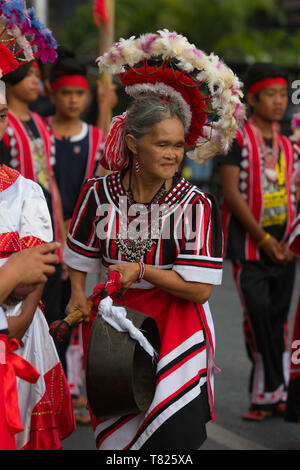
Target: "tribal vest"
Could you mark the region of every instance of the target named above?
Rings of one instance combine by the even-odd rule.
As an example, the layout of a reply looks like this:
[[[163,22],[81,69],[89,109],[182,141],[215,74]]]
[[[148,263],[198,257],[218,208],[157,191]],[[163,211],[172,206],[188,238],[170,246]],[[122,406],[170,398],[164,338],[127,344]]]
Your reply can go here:
[[[239,185],[239,189],[257,222],[261,224],[263,212],[264,200],[262,181],[262,158],[254,127],[250,124],[246,124],[236,132],[236,139],[241,149],[241,167]],[[225,256],[232,259],[249,260],[260,260],[260,252],[255,241],[252,237],[243,227],[230,211],[225,201],[223,207],[222,226],[224,237]],[[298,156],[294,150],[291,142],[287,137],[280,135],[280,148],[284,159],[285,179],[287,198],[287,217],[284,237],[284,241],[290,230],[295,213],[295,188],[291,182],[291,177],[295,169]]]
[[[4,135],[3,140],[11,156],[10,166],[20,172],[24,177],[33,181],[37,182],[32,155],[30,140],[26,130],[21,121],[10,111],[8,114],[8,124],[6,132]],[[55,241],[60,241],[59,227],[55,194],[54,187],[54,180],[51,166],[52,144],[50,135],[45,124],[42,119],[38,114],[31,112],[31,116],[35,124],[43,142],[47,163],[48,175],[49,173],[50,190],[52,202],[52,217],[54,226],[53,228]],[[58,252],[61,259],[62,253]]]

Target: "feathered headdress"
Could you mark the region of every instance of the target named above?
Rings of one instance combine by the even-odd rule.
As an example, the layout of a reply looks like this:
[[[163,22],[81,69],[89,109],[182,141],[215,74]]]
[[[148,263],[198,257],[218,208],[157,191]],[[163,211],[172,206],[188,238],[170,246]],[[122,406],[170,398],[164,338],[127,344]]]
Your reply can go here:
[[[197,163],[201,163],[207,159],[219,153],[227,153],[234,138],[236,130],[243,124],[245,117],[245,111],[241,99],[243,95],[241,89],[242,84],[233,72],[218,57],[213,54],[208,55],[198,49],[183,36],[163,29],[155,34],[151,33],[143,35],[138,38],[132,37],[127,40],[122,39],[103,55],[97,59],[100,72],[114,74],[118,73],[127,93],[137,100],[140,96],[151,95],[176,100],[181,108],[185,117],[185,140],[187,151],[187,155]],[[110,131],[107,138],[104,154],[104,159],[107,168],[113,170],[125,168],[129,163],[127,154],[120,133],[124,133],[126,117],[126,113],[113,119]],[[115,146],[114,142],[121,142]]]
[[[14,70],[23,64],[38,58],[44,63],[49,61],[52,62],[57,58],[56,50],[57,44],[51,33],[51,31],[35,18],[33,8],[26,9],[24,0],[0,0],[0,77]]]

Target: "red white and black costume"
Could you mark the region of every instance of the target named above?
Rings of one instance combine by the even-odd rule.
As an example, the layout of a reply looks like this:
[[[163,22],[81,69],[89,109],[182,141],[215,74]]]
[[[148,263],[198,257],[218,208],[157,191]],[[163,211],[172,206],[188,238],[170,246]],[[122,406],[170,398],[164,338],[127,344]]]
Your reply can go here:
[[[42,118],[38,114],[30,112],[30,121],[23,122],[19,119],[10,111],[8,114],[8,125],[3,141],[9,153],[10,157],[9,166],[17,170],[26,178],[38,183],[42,189],[46,200],[51,219],[53,230],[53,240],[60,242],[60,237],[58,207],[54,185],[54,177],[51,162],[54,148],[48,128]],[[57,319],[61,309],[60,300],[62,295],[61,278],[61,269],[62,255],[60,247],[57,251],[60,260],[60,264],[56,266],[56,272],[48,281],[45,286],[42,299],[45,306],[45,313],[48,324]]]
[[[14,437],[15,433],[19,431],[20,429],[10,426],[7,417],[7,409],[8,403],[6,403],[4,398],[5,394],[5,372],[4,365],[6,361],[6,356],[7,342],[8,327],[6,318],[3,310],[0,306],[0,394],[2,398],[0,402],[0,450],[16,450],[15,438]],[[15,381],[16,379],[14,376],[13,378]],[[18,406],[18,399],[17,404]]]
[[[51,156],[51,162],[58,187],[60,191],[62,201],[65,220],[69,220],[72,216],[78,198],[83,184],[86,179],[95,175],[99,165],[101,153],[101,145],[104,140],[103,131],[82,121],[82,129],[78,134],[67,139],[57,134],[53,129],[51,125],[52,119],[48,117],[47,121],[50,132],[53,145],[53,153]],[[70,175],[70,168],[72,168],[72,172]]]
[[[113,119],[106,141],[101,165],[114,173],[102,178],[90,178],[82,191],[71,223],[64,254],[64,261],[75,270],[83,272],[98,272],[110,265],[135,261],[154,267],[158,270],[173,270],[185,281],[216,285],[221,283],[222,271],[222,241],[221,222],[215,199],[205,194],[180,176],[174,176],[171,187],[167,192],[164,184],[147,206],[146,223],[147,233],[143,233],[137,241],[127,235],[130,208],[135,205],[132,194],[123,188],[124,171],[132,172],[132,157],[125,144],[126,122],[130,110]],[[208,302],[201,305],[172,295],[144,280],[136,282],[125,293],[125,306],[155,318],[160,332],[161,347],[157,365],[156,387],[153,401],[147,412],[101,420],[91,417],[98,449],[148,450],[153,449],[197,449],[206,438],[205,423],[214,418],[213,395],[213,383],[215,340],[213,324]],[[141,96],[155,96],[157,101],[174,102],[180,110],[187,149],[198,163],[227,149],[243,115],[243,108],[239,99],[241,93],[238,78],[218,59],[195,48],[183,36],[164,30],[121,41],[98,60],[100,71],[119,74],[127,93],[137,102]],[[97,303],[95,302],[90,323],[83,324],[83,344],[86,352],[91,324],[97,313]],[[209,127],[208,112],[218,118],[215,129]],[[152,206],[164,206],[162,213],[153,217]],[[199,90],[204,85],[205,95]],[[122,237],[125,223],[126,235]],[[209,128],[206,135],[204,125]],[[135,167],[137,175],[141,169]],[[135,216],[130,222],[136,223]],[[148,230],[151,224],[151,236]]]
[[[98,449],[134,449],[147,448],[147,442],[152,439],[162,446],[165,440],[174,448],[179,445],[183,448],[201,444],[205,437],[205,422],[214,417],[213,406],[214,330],[208,303],[203,305],[177,298],[142,280],[142,284],[133,284],[131,288],[125,295],[125,305],[155,318],[159,326],[162,344],[157,369],[157,382],[155,398],[148,412],[102,421],[93,418],[93,426]],[[162,228],[158,242],[144,257],[144,262],[160,269],[172,269],[179,273],[186,281],[220,284],[222,273],[222,242],[221,227],[215,200],[207,196],[182,178],[174,179],[174,183],[164,202],[168,205],[168,212],[162,220]],[[64,261],[74,269],[86,272],[100,272],[101,268],[124,261],[124,256],[116,246],[115,231],[119,224],[120,215],[119,198],[125,195],[121,180],[121,173],[117,172],[103,178],[90,179],[86,184],[81,194],[71,225],[64,254]],[[106,239],[100,241],[96,234],[98,223],[109,226]],[[111,209],[107,216],[96,215],[97,208],[105,204],[110,205]],[[184,426],[185,432],[181,436],[180,444],[172,434],[173,428]],[[84,346],[87,347],[88,334],[90,326],[83,325]],[[193,224],[195,239],[189,239],[189,224]],[[171,238],[165,237],[164,228],[171,229]],[[179,235],[183,229],[183,236]]]
[[[40,377],[34,385],[18,379],[18,396],[22,425],[24,429],[16,434],[16,449],[47,450],[61,449],[61,440],[67,437],[74,429],[74,420],[69,389],[67,382],[52,339],[49,335],[48,326],[41,308],[38,305],[31,324],[22,339],[24,345],[14,352],[30,363],[39,373]],[[16,171],[1,164],[0,171],[0,264],[4,264],[10,255],[23,249],[33,247],[51,241],[53,236],[51,222],[46,202],[41,189],[37,184],[25,178]],[[7,317],[20,315],[22,308],[22,301],[14,305],[3,305]]]
[[[6,316],[1,306],[0,308],[0,394],[2,398],[0,402],[0,450],[16,450],[16,446],[15,435],[23,430],[20,413],[17,386],[17,377],[31,383],[36,383],[39,378],[39,374],[32,365],[18,355],[14,353],[19,347],[18,341],[14,339],[8,341],[8,326]]]
[[[235,151],[241,155],[233,162],[230,154],[222,160],[222,164],[235,164],[241,167],[239,186],[239,190],[248,204],[251,211],[258,223],[262,223],[264,207],[264,164],[255,128],[252,124],[248,123],[236,132],[236,138],[235,147],[232,148],[231,153]],[[225,249],[228,256],[234,259],[242,259],[256,261],[260,259],[260,251],[251,235],[243,228],[230,211],[225,201],[223,207],[223,231],[225,238]],[[289,232],[294,219],[295,209],[295,190],[292,189],[291,179],[294,171],[297,159],[297,155],[293,149],[291,142],[286,136],[279,135],[281,152],[280,161],[286,188],[286,221],[282,238],[284,239]]]
[[[268,410],[280,403],[286,402],[289,373],[288,314],[293,288],[295,269],[294,262],[284,266],[274,263],[266,257],[250,234],[231,212],[224,200],[222,222],[225,241],[225,255],[233,261],[233,274],[244,311],[244,333],[247,351],[252,363],[249,388],[251,406]],[[258,136],[257,128],[252,123],[248,123],[236,132],[236,139],[229,154],[220,159],[220,163],[238,166],[240,170],[239,179],[239,190],[256,220],[266,232],[275,237],[279,242],[283,242],[290,230],[295,215],[295,192],[291,182],[297,159],[290,140],[286,136],[279,135],[279,148],[277,168],[278,182],[269,182],[266,172],[266,161]],[[272,139],[267,143],[268,152],[272,152]]]
[[[12,112],[8,112],[8,123],[7,130],[3,138],[3,140],[10,154],[10,166],[20,172],[26,178],[39,183],[47,193],[47,198],[48,206],[52,220],[54,231],[55,240],[60,241],[58,221],[54,188],[53,185],[53,174],[51,164],[52,157],[54,152],[53,145],[51,141],[51,137],[46,125],[43,120],[38,114],[31,112],[31,118],[40,137],[43,146],[45,162],[41,164],[41,181],[38,181],[37,175],[40,169],[35,166],[35,162],[33,156],[33,149],[29,135],[23,123],[12,113]]]
[[[295,316],[293,330],[291,348],[290,377],[287,402],[286,415],[286,420],[288,421],[300,423],[300,361],[299,348],[300,344],[299,340],[300,336],[300,294]],[[293,222],[288,238],[290,250],[296,254],[298,258],[298,266],[299,268],[300,256],[300,206],[298,200],[298,212],[297,216]],[[294,147],[299,155],[300,151],[299,142],[299,115],[295,114],[292,121],[292,127],[295,133],[291,136],[291,140],[295,142]],[[293,179],[293,183],[299,191],[300,185],[300,163],[298,163]]]
[[[300,423],[300,361],[299,348],[300,344],[299,340],[300,336],[300,295],[299,297],[296,314],[295,315],[292,339],[291,355],[290,376],[290,380],[288,389],[288,393],[286,415],[286,420],[288,421]],[[300,215],[299,213],[292,225],[292,227],[289,239],[290,248],[299,258],[300,254]]]

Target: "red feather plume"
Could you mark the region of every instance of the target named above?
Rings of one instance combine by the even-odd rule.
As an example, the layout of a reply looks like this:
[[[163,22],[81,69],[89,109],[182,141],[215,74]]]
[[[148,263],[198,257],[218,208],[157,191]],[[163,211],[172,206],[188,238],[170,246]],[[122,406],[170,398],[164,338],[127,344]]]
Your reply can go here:
[[[106,26],[107,25],[109,20],[106,10],[105,1],[103,0],[94,0],[94,9],[93,7],[94,15],[94,19],[97,26],[101,25],[100,24],[99,19],[100,17]]]

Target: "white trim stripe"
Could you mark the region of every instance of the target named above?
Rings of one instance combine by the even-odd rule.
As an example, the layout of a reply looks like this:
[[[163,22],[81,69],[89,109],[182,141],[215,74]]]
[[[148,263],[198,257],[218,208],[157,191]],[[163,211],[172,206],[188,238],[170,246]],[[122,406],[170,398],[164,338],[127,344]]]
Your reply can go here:
[[[190,282],[196,282],[216,285],[220,285],[222,282],[222,269],[206,268],[197,266],[179,265],[173,265],[173,270],[177,272],[185,281]]]
[[[182,386],[194,378],[198,374],[200,370],[207,368],[206,347],[203,350],[189,359],[185,362],[179,367],[169,374],[162,378],[159,382],[156,387],[155,396],[152,404],[147,412],[146,417],[157,407],[157,405],[168,399],[172,395],[177,392]],[[184,382],[182,379],[184,376]]]
[[[131,450],[139,450],[142,446],[161,425],[165,422],[172,416],[197,397],[201,392],[201,388],[206,382],[208,378],[204,377],[200,379],[200,383],[194,386],[190,391],[185,394],[178,400],[171,404],[151,422],[151,426],[147,427],[138,439],[130,449]]]
[[[204,334],[202,330],[198,331],[193,335],[183,342],[169,353],[161,358],[157,366],[157,372],[158,372],[163,368],[167,366],[168,364],[188,350],[194,345],[198,343],[202,343],[204,340]]]
[[[205,255],[195,255],[197,256],[190,254],[180,254],[178,258],[183,259],[188,259],[196,261],[197,260],[205,260],[210,261],[217,262],[221,264],[223,263],[223,258],[207,256]]]
[[[87,202],[90,196],[90,193],[94,191],[94,186],[90,186],[90,187],[87,192],[84,199],[81,204],[80,209],[78,212],[77,217],[73,225],[72,229],[72,233],[73,235],[76,231],[81,218],[81,214],[85,211]]]
[[[100,266],[101,258],[88,258],[85,256],[79,254],[70,249],[67,245],[65,245],[63,255],[63,259],[66,264],[72,268],[81,271],[89,273],[96,273],[100,272]]]
[[[100,253],[99,248],[91,247],[93,246],[86,245],[73,238],[71,234],[69,233],[67,237],[75,246],[77,246],[87,252],[98,253],[100,258]]]
[[[136,416],[123,424],[117,429],[100,444],[99,450],[108,450],[123,449],[127,447],[130,442],[131,438],[135,435],[136,431],[142,423],[144,418],[144,413],[141,413]],[[103,425],[97,426],[96,430],[94,434],[96,439],[100,432],[105,429],[104,422]]]

